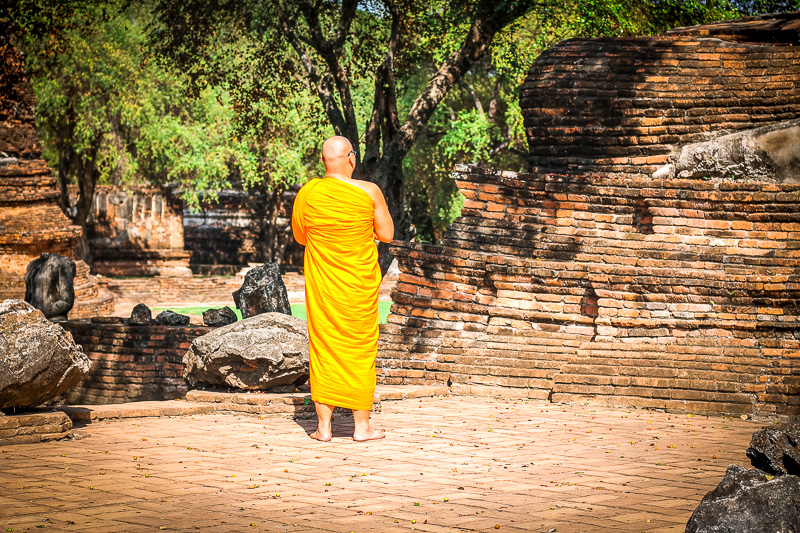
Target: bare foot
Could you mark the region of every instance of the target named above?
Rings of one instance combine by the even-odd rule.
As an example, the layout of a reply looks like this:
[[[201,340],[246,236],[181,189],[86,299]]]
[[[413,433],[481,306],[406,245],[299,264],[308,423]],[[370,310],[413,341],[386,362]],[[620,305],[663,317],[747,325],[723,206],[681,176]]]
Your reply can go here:
[[[313,433],[309,435],[312,439],[313,439],[321,441],[326,442],[331,440],[331,434],[329,433],[326,435],[320,432],[320,430],[318,430]]]
[[[354,432],[353,437],[353,441],[365,441],[376,440],[385,438],[385,434],[377,430],[371,426],[369,426],[366,432]]]

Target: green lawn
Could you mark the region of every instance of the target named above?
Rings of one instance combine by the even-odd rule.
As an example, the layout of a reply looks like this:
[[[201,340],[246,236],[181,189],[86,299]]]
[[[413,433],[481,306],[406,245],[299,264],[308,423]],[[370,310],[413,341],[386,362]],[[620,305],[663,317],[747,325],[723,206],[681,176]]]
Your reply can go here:
[[[167,308],[161,307],[151,309],[156,314],[169,309],[174,312],[191,316],[202,316],[202,313],[210,308],[207,306],[197,306],[193,307],[175,307]],[[391,301],[379,301],[379,323],[386,323],[392,303]],[[299,318],[306,320],[307,317],[305,304],[291,304],[292,315]],[[241,310],[229,306],[236,314],[239,320],[242,320]]]

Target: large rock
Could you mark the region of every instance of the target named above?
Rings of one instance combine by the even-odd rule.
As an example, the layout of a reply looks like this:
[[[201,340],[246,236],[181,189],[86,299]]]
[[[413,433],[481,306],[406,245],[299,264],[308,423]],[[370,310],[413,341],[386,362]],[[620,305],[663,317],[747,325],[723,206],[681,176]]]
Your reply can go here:
[[[653,174],[653,178],[692,178],[723,179],[780,183],[800,183],[800,118],[786,121],[731,134],[723,135],[708,141],[684,146],[678,154],[674,163],[661,168]]]
[[[239,319],[233,310],[226,306],[219,309],[208,309],[202,313],[204,325],[215,327],[225,326],[236,322]]]
[[[753,466],[769,474],[778,475],[791,474],[800,477],[800,424],[778,427],[768,427],[753,434],[750,445],[746,452]]]
[[[247,273],[241,288],[232,294],[236,307],[242,311],[242,318],[247,318],[263,313],[276,312],[291,315],[291,307],[289,303],[287,291],[280,274],[279,266],[275,263],[268,262],[263,265],[252,269]]]
[[[0,305],[0,408],[35,406],[62,394],[86,376],[91,368],[91,361],[73,341],[71,334],[58,325],[46,319],[42,313],[27,303],[19,300],[5,300]]]
[[[218,385],[245,390],[263,390],[282,385],[301,384],[308,379],[308,331],[306,322],[302,319],[275,312],[260,314],[220,328],[195,339],[183,359],[185,380],[193,387],[199,384]]]
[[[155,317],[155,324],[159,325],[176,326],[188,326],[190,323],[190,317],[187,315],[180,314],[170,310],[166,310]]]
[[[775,533],[800,531],[800,506],[797,501],[800,496],[800,477],[789,475],[775,477],[758,470],[750,470],[735,464],[728,467],[725,477],[717,487],[706,495],[691,517],[686,527],[686,533]]]
[[[76,274],[76,266],[73,260],[57,254],[45,253],[27,265],[25,277],[26,291],[24,300],[37,309],[41,310],[45,317],[54,320],[67,320],[67,314],[73,307],[75,298],[73,282]]]

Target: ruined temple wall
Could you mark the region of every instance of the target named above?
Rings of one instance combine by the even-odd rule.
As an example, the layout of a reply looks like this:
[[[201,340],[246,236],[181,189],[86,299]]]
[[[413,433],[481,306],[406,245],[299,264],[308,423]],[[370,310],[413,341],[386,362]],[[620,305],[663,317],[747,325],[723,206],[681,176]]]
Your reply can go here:
[[[197,273],[214,273],[215,269],[210,265],[243,265],[262,262],[262,254],[260,250],[261,229],[265,221],[259,220],[251,204],[255,204],[256,198],[246,191],[229,190],[220,192],[218,203],[204,205],[201,211],[197,212],[188,209],[184,210],[186,250],[191,250],[193,270]],[[296,191],[283,192],[278,208],[277,231],[281,240],[286,243],[282,264],[285,269],[302,270],[304,248],[295,242],[291,235],[291,213]]]
[[[614,39],[575,39],[562,42],[545,51],[532,66],[522,89],[520,98],[530,150],[532,171],[576,174],[601,173],[620,176],[645,177],[667,163],[682,145],[709,140],[714,133],[739,131],[800,117],[800,53],[796,42],[733,42],[716,38],[677,34],[657,37]],[[765,38],[771,35],[797,40],[797,29],[789,36],[766,30],[753,36],[747,33],[749,24],[731,24],[725,39]],[[703,26],[686,29],[686,33],[703,33]]]
[[[11,44],[5,27],[0,27],[0,130],[0,183],[0,298],[24,299],[25,293],[24,277],[28,264],[45,252],[75,258],[74,248],[81,235],[81,228],[72,224],[57,204],[59,193],[51,170],[41,158],[41,145],[35,130],[35,97],[24,69],[24,57]],[[76,259],[75,303],[68,316],[76,318],[109,314],[113,307],[113,295],[101,290],[96,280],[90,276],[88,266],[82,261]]]
[[[214,328],[194,326],[188,327],[166,326],[132,326],[123,324],[121,319],[106,319],[101,321],[67,321],[60,324],[70,333],[93,363],[88,376],[61,397],[60,402],[68,404],[110,404],[134,401],[167,400],[185,397],[187,385],[183,377],[183,356],[195,338],[210,332]]]
[[[186,276],[190,275],[189,264],[190,254],[184,250],[184,236],[182,202],[174,198],[168,190],[156,187],[140,187],[128,188],[101,185],[96,188],[93,198],[91,211],[86,224],[86,238],[94,260],[93,267],[95,272],[108,276]],[[70,196],[74,204],[77,197],[77,187],[70,187]]]
[[[742,414],[790,419],[800,416],[800,306],[800,186],[751,183],[733,184],[692,181],[629,180],[495,172],[466,167],[457,172],[458,185],[466,197],[463,213],[445,234],[442,246],[395,242],[393,247],[401,272],[388,325],[382,326],[379,354],[379,380],[384,383],[450,383],[454,393],[489,394],[714,413]]]

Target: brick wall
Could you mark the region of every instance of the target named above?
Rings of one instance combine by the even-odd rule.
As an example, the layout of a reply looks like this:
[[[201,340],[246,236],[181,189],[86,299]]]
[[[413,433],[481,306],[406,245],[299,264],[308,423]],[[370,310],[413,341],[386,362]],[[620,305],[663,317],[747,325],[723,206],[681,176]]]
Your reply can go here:
[[[93,268],[96,273],[109,276],[141,276],[154,275],[185,276],[192,275],[189,266],[190,253],[184,250],[183,212],[182,202],[172,197],[169,190],[156,187],[139,187],[128,189],[122,187],[101,185],[96,188],[92,202],[92,207],[86,226],[86,238],[94,260]],[[77,199],[77,187],[70,187],[70,195],[73,205]]]
[[[800,62],[798,18],[795,13],[782,18],[688,28],[672,35],[644,38],[572,40],[564,41],[544,52],[533,65],[522,88],[520,101],[529,143],[531,163],[534,171],[577,174],[596,173],[645,177],[667,163],[670,155],[683,145],[708,140],[713,132],[731,132],[800,117]]]
[[[182,360],[193,339],[211,331],[210,327],[132,326],[124,325],[120,319],[109,318],[101,321],[69,321],[59,323],[71,333],[76,343],[82,346],[83,350],[92,361],[92,368],[88,377],[67,392],[61,399],[68,404],[96,404],[119,403],[131,401],[166,400],[184,397],[188,388],[182,376],[184,366]]]
[[[454,393],[489,394],[691,411],[740,414],[791,419],[800,416],[800,247],[800,185],[740,184],[524,174],[461,167],[455,175],[465,199],[462,215],[445,233],[441,247],[395,241],[393,248],[401,270],[389,323],[381,327],[378,379],[383,383],[449,383]]]
[[[11,36],[7,33],[8,25],[4,23],[0,31],[0,99],[0,151],[4,152],[11,157],[19,157],[29,159],[38,159],[41,154],[41,145],[34,127],[35,109],[35,98],[24,68],[24,56],[12,45]]]
[[[46,251],[74,258],[74,247],[81,235],[81,228],[72,224],[55,202],[59,196],[56,181],[45,161],[41,159],[41,147],[34,128],[35,97],[24,70],[24,58],[10,43],[4,29],[0,28],[0,131],[0,150],[10,157],[0,157],[0,299],[12,298],[23,299],[25,295],[24,275],[29,263]],[[95,279],[90,276],[87,265],[78,259],[75,281],[75,304],[69,315],[74,318],[103,315],[112,312],[114,296],[100,290]]]
[[[219,193],[219,203],[206,204],[200,212],[184,211],[186,249],[191,251],[193,271],[200,272],[209,265],[242,265],[263,262],[259,240],[263,238],[261,235],[264,222],[257,213],[255,205],[263,200],[259,193],[231,189]],[[288,270],[302,270],[304,248],[295,242],[291,234],[291,211],[296,193],[296,189],[284,193],[281,197],[278,212],[277,226],[281,241],[286,243],[282,264]]]

